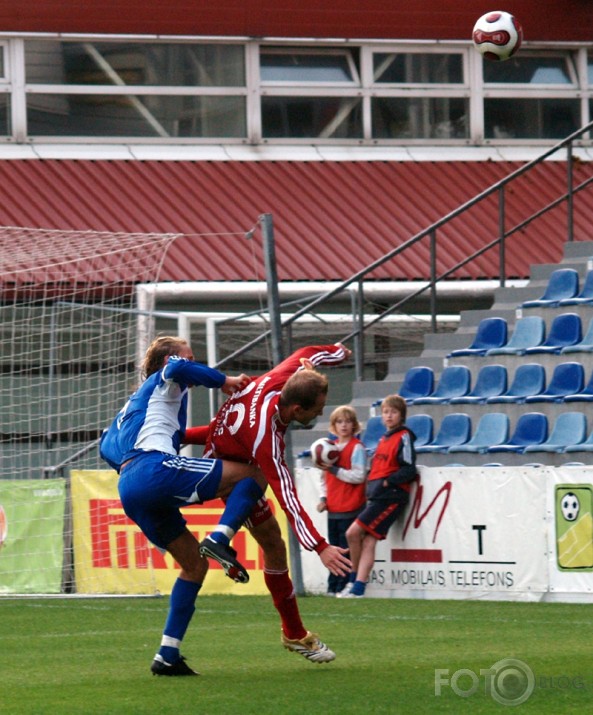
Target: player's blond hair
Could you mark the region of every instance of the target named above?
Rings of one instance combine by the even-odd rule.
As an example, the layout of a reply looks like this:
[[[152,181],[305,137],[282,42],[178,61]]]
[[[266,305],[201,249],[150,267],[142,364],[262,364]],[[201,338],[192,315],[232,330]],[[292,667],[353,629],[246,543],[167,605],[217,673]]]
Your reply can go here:
[[[151,343],[146,352],[141,367],[141,372],[144,379],[162,369],[165,364],[166,357],[178,354],[181,349],[188,346],[187,341],[179,336],[159,336]]]
[[[355,409],[348,405],[343,405],[334,409],[331,414],[329,420],[329,426],[332,431],[339,418],[353,423],[353,434],[360,432],[361,428]]]

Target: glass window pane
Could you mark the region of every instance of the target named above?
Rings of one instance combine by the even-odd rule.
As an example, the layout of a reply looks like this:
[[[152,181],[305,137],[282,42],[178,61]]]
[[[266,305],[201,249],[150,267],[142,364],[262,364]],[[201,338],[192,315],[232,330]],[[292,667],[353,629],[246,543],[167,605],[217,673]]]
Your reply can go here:
[[[409,53],[405,54],[387,53],[374,53],[373,60],[374,82],[381,83],[404,84],[413,83],[418,84],[422,83],[455,84],[463,83],[463,64],[461,54],[429,54]]]
[[[362,138],[362,101],[358,98],[284,97],[264,96],[261,101],[263,138]]]
[[[262,47],[260,58],[261,82],[296,82],[300,83],[319,82],[342,83],[355,81],[349,61],[349,51],[326,53],[317,52],[311,53],[284,50],[280,52]]]
[[[589,53],[588,56],[588,83],[589,85],[593,85],[593,53]]]
[[[27,104],[28,134],[35,136],[158,137],[166,138],[185,137],[199,137],[244,138],[246,134],[246,118],[245,97],[220,96],[212,97],[141,95],[30,95]]]
[[[498,99],[485,99],[484,104],[485,126],[485,138],[502,139],[512,138],[527,139],[550,138],[561,139],[577,130],[580,125],[580,107],[579,100],[561,99],[523,99],[502,98]]]
[[[25,45],[26,78],[28,83],[44,83],[94,85],[185,86],[245,86],[244,48],[240,45],[166,44],[133,44],[96,42],[68,43],[27,41]]]
[[[573,84],[569,67],[569,56],[558,56],[550,57],[538,56],[518,55],[504,62],[483,61],[484,83],[508,83],[569,85]]]
[[[468,125],[469,108],[467,98],[411,98],[399,97],[397,98],[373,98],[372,103],[372,128],[374,138],[393,138],[412,139],[435,138],[443,139],[454,138],[467,138],[469,130]]]
[[[10,94],[0,94],[0,136],[8,136],[11,134],[10,119]]]

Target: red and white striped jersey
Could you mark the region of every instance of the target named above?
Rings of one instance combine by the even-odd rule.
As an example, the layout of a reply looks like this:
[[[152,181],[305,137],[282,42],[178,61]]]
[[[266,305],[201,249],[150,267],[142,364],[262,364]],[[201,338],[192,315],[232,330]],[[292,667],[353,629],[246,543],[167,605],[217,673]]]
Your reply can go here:
[[[347,357],[346,350],[340,345],[306,347],[298,350],[272,370],[253,380],[245,389],[229,398],[221,407],[211,426],[210,437],[205,453],[212,449],[217,457],[242,462],[256,463],[260,468],[284,511],[299,541],[305,549],[320,552],[327,546],[327,542],[318,532],[299,501],[292,476],[285,460],[285,435],[288,425],[282,423],[279,415],[278,404],[281,391],[288,378],[303,367],[302,359],[310,360],[314,367],[339,364]]]

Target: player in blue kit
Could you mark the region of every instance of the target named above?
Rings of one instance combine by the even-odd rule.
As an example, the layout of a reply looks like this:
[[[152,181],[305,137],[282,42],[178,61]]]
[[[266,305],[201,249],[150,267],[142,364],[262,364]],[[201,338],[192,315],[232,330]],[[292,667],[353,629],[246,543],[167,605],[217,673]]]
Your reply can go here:
[[[129,399],[101,439],[101,456],[120,474],[118,489],[124,510],[154,545],[169,552],[182,568],[172,590],[168,615],[159,649],[150,668],[155,675],[196,675],[180,653],[180,645],[194,612],[196,599],[208,569],[208,560],[199,552],[199,543],[187,528],[179,507],[220,498],[226,498],[226,506],[208,555],[221,563],[227,575],[239,582],[247,582],[249,577],[229,543],[265,490],[266,483],[257,467],[225,460],[182,457],[179,453],[186,426],[188,391],[193,385],[220,389],[229,396],[249,383],[248,376],[231,377],[193,360],[192,350],[184,339],[164,335],[154,340],[147,350],[142,367],[145,381]]]

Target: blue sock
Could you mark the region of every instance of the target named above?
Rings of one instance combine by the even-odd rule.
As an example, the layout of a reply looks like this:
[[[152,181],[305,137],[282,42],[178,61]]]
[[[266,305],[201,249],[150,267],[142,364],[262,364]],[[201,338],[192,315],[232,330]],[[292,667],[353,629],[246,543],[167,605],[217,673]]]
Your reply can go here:
[[[352,583],[353,584],[356,580],[356,572],[351,572],[348,577],[348,583]]]
[[[171,593],[169,609],[160,648],[158,652],[167,663],[175,663],[180,658],[179,647],[195,610],[195,603],[201,584],[177,578]]]
[[[351,590],[351,594],[363,596],[365,592],[366,585],[364,582],[356,580],[353,585]]]
[[[241,527],[250,514],[253,507],[256,503],[263,495],[263,491],[256,481],[252,478],[245,478],[237,483],[227,498],[225,508],[219,523],[220,530],[214,530],[210,537],[213,540],[228,545],[232,537]]]

